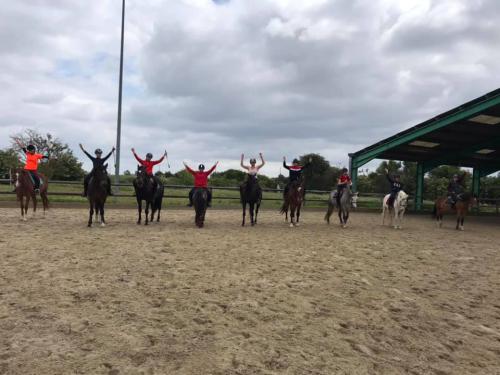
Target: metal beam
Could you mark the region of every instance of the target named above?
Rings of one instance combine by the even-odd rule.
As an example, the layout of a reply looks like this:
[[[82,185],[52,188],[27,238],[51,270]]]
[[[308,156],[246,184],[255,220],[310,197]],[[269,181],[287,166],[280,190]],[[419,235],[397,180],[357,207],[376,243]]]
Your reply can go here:
[[[500,95],[473,105],[469,108],[465,109],[441,119],[437,119],[429,124],[402,135],[395,137],[370,150],[360,154],[355,155],[355,160],[354,167],[360,167],[372,160],[382,153],[400,145],[410,142],[429,133],[447,126],[458,121],[470,118],[479,113],[484,111],[492,106],[500,104]]]
[[[122,93],[123,71],[123,62],[124,40],[124,32],[125,10],[125,0],[123,0],[122,3],[121,36],[120,58],[119,79],[119,84],[118,103],[117,126],[116,150],[115,173],[115,184],[119,184],[120,166],[121,142],[121,128],[122,106]],[[118,192],[119,187],[115,188]]]
[[[358,176],[358,167],[354,167],[353,164],[353,160],[351,157],[349,160],[349,165],[350,173],[352,184],[352,190],[353,192],[357,192]]]
[[[424,175],[425,173],[424,168],[424,164],[422,163],[417,163],[416,180],[415,206],[415,210],[419,211],[422,209],[423,203],[423,197],[424,179]]]

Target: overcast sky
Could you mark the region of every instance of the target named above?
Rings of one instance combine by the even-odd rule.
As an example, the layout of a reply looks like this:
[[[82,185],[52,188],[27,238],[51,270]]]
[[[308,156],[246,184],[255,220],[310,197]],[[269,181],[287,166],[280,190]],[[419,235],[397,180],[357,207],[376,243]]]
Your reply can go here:
[[[336,0],[126,0],[125,56],[122,137],[122,170],[136,168],[129,149],[134,146],[141,155],[149,151],[156,156],[168,149],[172,171],[180,170],[183,159],[194,164],[221,161],[221,170],[238,166],[241,152],[250,157],[262,152],[269,163],[263,173],[276,176],[283,155],[289,159],[308,152],[322,153],[334,166],[348,165],[347,154],[499,87],[500,69],[500,0]],[[116,136],[121,0],[18,0],[3,2],[0,16],[0,148],[9,146],[8,136],[28,128],[51,133],[70,145],[80,159],[85,158],[77,146],[81,141],[89,151],[98,147],[108,150],[115,144]]]

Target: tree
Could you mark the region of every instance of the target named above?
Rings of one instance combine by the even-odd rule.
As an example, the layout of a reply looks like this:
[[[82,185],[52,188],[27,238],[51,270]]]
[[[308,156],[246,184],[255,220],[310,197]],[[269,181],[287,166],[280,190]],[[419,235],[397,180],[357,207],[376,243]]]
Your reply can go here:
[[[10,169],[16,168],[20,166],[19,158],[15,150],[11,148],[3,150],[0,150],[0,178],[10,178]]]
[[[18,152],[22,152],[17,143],[18,141],[25,146],[32,144],[36,147],[37,151],[50,157],[49,161],[40,164],[39,170],[51,179],[60,180],[79,180],[86,174],[82,168],[82,163],[77,160],[69,146],[61,141],[57,138],[53,138],[48,132],[45,136],[31,129],[22,132],[11,137],[12,148]]]

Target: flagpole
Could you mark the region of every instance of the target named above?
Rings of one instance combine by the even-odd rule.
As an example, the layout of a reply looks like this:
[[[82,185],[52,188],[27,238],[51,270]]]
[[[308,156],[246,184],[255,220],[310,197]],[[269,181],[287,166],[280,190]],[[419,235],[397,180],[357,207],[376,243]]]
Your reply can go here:
[[[125,10],[125,0],[122,0],[122,9],[121,32],[121,37],[120,60],[119,83],[118,103],[117,126],[116,149],[115,174],[115,184],[117,184],[115,191],[119,191],[119,182],[120,168],[121,134],[122,96],[123,69],[123,62],[124,40],[124,32]]]

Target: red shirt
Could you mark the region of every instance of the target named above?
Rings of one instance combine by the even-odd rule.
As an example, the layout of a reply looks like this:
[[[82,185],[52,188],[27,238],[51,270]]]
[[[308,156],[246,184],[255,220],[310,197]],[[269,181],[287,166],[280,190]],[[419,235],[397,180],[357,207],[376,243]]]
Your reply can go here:
[[[194,186],[200,188],[206,188],[208,184],[208,176],[215,170],[216,166],[215,164],[214,166],[207,171],[195,171],[190,168],[186,166],[187,171],[194,176]]]
[[[43,158],[44,158],[44,155],[35,153],[36,154],[32,154],[28,152],[26,154],[26,161],[24,169],[30,171],[37,171],[39,161]]]
[[[138,156],[135,152],[134,155],[137,160],[140,164],[146,168],[146,173],[149,175],[153,175],[153,166],[158,164],[162,162],[165,157],[165,155],[164,155],[159,159],[155,161],[152,161],[144,160],[138,157]]]
[[[350,179],[349,175],[341,175],[340,178],[340,184],[342,184],[351,183],[351,179]]]

